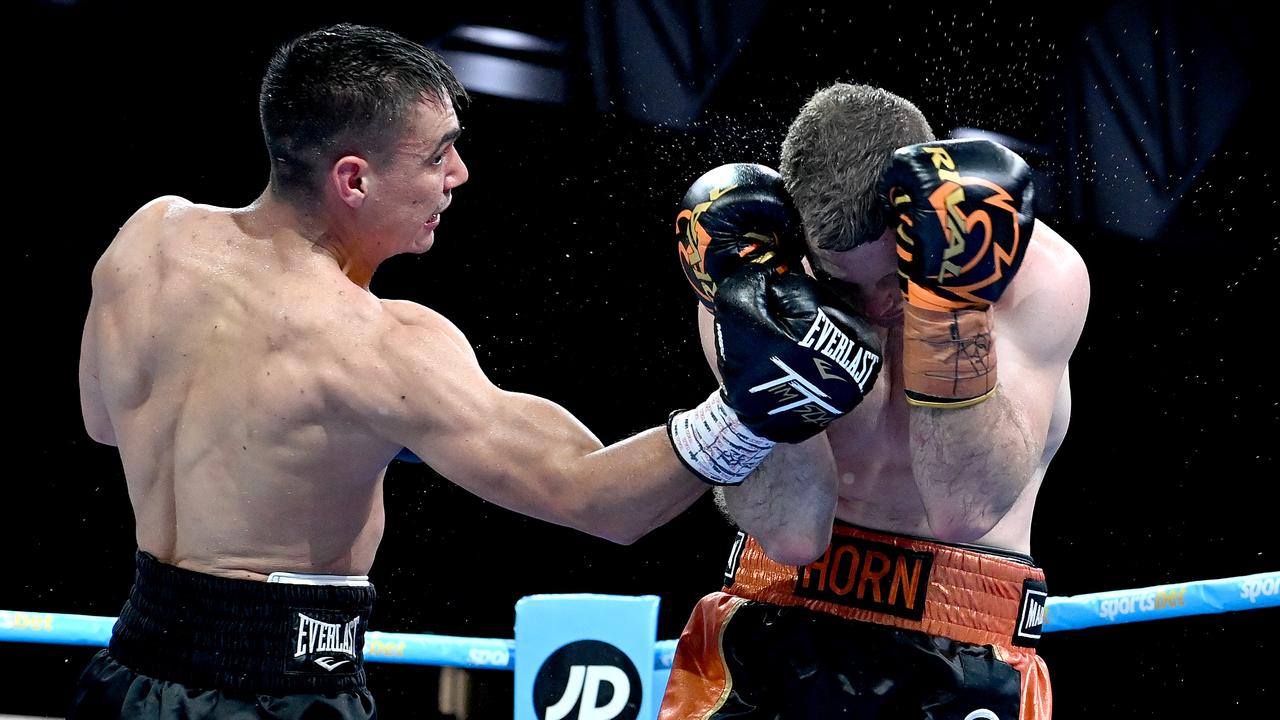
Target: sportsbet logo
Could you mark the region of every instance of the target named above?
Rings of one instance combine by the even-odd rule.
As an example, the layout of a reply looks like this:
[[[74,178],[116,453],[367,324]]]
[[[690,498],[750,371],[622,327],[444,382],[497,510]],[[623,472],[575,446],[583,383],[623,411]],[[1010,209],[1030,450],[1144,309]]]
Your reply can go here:
[[[1264,578],[1251,578],[1244,581],[1241,586],[1241,598],[1246,599],[1252,603],[1256,603],[1259,596],[1272,596],[1280,594],[1280,578],[1272,577]]]
[[[1142,594],[1102,600],[1099,605],[1098,615],[1109,621],[1113,620],[1118,617],[1138,613],[1152,612],[1168,608],[1182,607],[1185,603],[1186,587],[1162,590]]]
[[[0,629],[10,630],[15,629],[51,632],[53,628],[53,615],[45,613],[37,613],[0,611]]]

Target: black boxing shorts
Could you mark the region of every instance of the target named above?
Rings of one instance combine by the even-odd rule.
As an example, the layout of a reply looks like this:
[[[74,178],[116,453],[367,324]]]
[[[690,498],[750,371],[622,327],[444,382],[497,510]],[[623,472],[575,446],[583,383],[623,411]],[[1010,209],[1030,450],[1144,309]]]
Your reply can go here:
[[[1046,720],[1051,717],[1052,697],[1047,668],[1036,652],[1047,597],[1043,574],[1028,557],[987,548],[955,545],[865,530],[837,522],[830,547],[821,558],[807,566],[785,566],[768,559],[755,541],[741,532],[727,567],[725,589],[701,599],[680,638],[659,716],[660,720],[718,718],[929,718],[933,720]]]
[[[276,583],[221,578],[164,564],[145,552],[138,552],[135,584],[113,630],[109,648],[96,654],[80,678],[68,718],[252,717],[279,718],[376,718],[375,702],[366,687],[363,660],[364,633],[375,596],[374,587]]]

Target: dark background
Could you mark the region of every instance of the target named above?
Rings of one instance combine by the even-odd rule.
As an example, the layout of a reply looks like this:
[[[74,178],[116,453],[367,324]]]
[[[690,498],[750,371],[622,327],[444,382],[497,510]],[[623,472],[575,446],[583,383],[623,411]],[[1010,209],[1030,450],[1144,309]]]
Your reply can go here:
[[[558,1],[522,10],[368,2],[341,9],[319,4],[45,2],[18,6],[7,55],[7,207],[17,288],[10,297],[15,391],[6,510],[13,554],[0,581],[0,607],[115,616],[132,582],[133,522],[116,451],[89,441],[79,420],[76,363],[92,265],[132,210],[162,193],[227,207],[245,205],[260,193],[268,173],[255,113],[258,84],[269,53],[283,40],[332,21],[374,23],[431,44],[460,23],[506,26],[563,42],[564,103],[534,103],[479,94],[461,117],[467,133],[458,148],[471,169],[429,254],[389,260],[373,282],[379,295],[412,299],[445,313],[468,335],[495,384],[552,398],[572,411],[608,443],[662,422],[672,408],[697,404],[714,385],[695,340],[693,297],[674,259],[673,210],[690,181],[714,165],[740,160],[775,164],[786,125],[811,92],[835,80],[876,83],[917,102],[939,132],[974,126],[1029,141],[1044,190],[1040,214],[1076,246],[1090,267],[1093,296],[1088,322],[1072,363],[1073,421],[1041,493],[1032,548],[1055,596],[1273,571],[1280,562],[1273,534],[1277,420],[1274,301],[1278,251],[1275,124],[1262,105],[1275,91],[1262,13],[1230,1],[1192,9],[1157,3],[1076,3],[1047,10],[997,2],[811,7],[798,3],[740,3],[753,14],[738,43],[694,69],[692,110],[660,121],[631,101],[654,88],[590,90],[602,68],[584,60],[589,27],[629,4]],[[387,474],[387,533],[372,574],[380,595],[372,630],[511,638],[516,599],[537,592],[592,592],[661,595],[660,638],[675,638],[697,598],[716,587],[732,532],[707,499],[628,548],[514,515],[462,492],[421,466],[394,464]],[[1057,717],[1254,717],[1275,706],[1276,611],[1271,609],[1047,635],[1040,648],[1053,673]],[[0,644],[0,712],[59,715],[92,648]],[[434,717],[436,668],[370,665],[371,683],[386,717]],[[670,34],[689,48],[733,13],[726,4],[652,2],[653,9],[694,29]],[[472,676],[471,718],[509,717],[511,674],[479,671]],[[615,65],[644,69],[645,59],[621,57]]]

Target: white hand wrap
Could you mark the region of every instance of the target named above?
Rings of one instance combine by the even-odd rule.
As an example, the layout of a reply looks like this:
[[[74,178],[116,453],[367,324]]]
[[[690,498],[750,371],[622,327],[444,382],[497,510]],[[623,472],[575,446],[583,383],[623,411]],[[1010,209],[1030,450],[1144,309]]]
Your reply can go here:
[[[741,423],[734,411],[725,405],[718,390],[694,409],[672,413],[667,424],[669,438],[678,456],[686,466],[703,480],[714,485],[738,485],[767,457],[776,443],[758,436]]]

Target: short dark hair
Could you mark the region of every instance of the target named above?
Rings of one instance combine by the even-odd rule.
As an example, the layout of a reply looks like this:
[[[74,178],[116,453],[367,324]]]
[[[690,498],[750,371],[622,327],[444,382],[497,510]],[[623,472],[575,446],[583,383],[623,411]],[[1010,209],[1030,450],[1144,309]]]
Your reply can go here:
[[[468,98],[465,90],[440,55],[391,31],[352,24],[340,24],[309,32],[281,46],[270,61],[260,90],[259,111],[265,140],[270,155],[272,188],[287,201],[306,203],[314,199],[327,164],[348,153],[384,159],[390,155],[405,122],[418,102],[451,103],[454,108],[464,105]]]
[[[809,242],[822,249],[844,251],[875,239],[883,233],[887,223],[877,188],[882,169],[892,152],[902,146],[935,139],[926,119],[914,104],[892,93],[872,86],[837,83],[816,92],[790,125],[781,149],[780,170],[785,185],[799,210]]]

